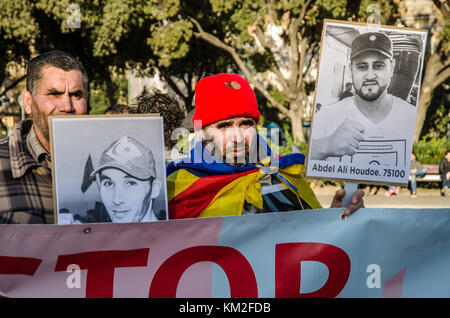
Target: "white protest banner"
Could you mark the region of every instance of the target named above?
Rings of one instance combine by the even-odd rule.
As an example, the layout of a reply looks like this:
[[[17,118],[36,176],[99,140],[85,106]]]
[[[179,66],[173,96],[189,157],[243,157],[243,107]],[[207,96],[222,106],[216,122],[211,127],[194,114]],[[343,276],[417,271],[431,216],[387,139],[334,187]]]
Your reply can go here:
[[[450,209],[362,209],[349,217],[341,220],[342,209],[313,210],[253,215],[176,220],[146,223],[59,225],[0,225],[0,295],[4,297],[190,297],[244,297],[248,298],[325,297],[450,297],[450,277],[447,272],[450,265]]]

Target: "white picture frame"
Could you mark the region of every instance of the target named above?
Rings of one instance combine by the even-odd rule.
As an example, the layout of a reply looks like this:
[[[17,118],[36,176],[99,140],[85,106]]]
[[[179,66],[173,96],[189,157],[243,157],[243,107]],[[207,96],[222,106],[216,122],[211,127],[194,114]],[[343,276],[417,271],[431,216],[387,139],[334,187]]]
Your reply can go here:
[[[314,112],[312,120],[305,176],[310,179],[321,179],[385,185],[404,185],[408,183],[410,162],[426,44],[427,30],[339,21],[326,19],[323,26],[318,75],[314,100]],[[352,90],[349,95],[348,88]]]
[[[91,115],[69,116],[49,116],[49,122],[51,146],[55,224],[99,223],[108,222],[120,223],[168,220],[168,209],[163,124],[163,119],[156,114],[134,115]]]

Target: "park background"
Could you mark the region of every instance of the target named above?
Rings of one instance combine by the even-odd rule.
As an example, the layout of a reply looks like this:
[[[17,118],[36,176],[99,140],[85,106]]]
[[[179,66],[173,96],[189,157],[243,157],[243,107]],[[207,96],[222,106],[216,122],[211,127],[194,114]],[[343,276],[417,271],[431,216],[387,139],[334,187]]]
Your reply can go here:
[[[80,60],[87,70],[90,81],[90,114],[102,114],[106,108],[117,103],[135,106],[137,98],[157,89],[174,95],[185,108],[185,118],[182,125],[192,130],[190,122],[194,108],[194,88],[198,80],[207,75],[225,72],[234,72],[243,75],[254,88],[262,114],[259,127],[280,127],[285,141],[274,150],[287,154],[297,149],[306,154],[309,128],[312,115],[323,19],[331,19],[427,29],[428,37],[414,139],[414,147],[418,160],[426,164],[437,164],[450,145],[450,8],[446,0],[380,0],[376,1],[312,0],[277,1],[249,0],[197,0],[193,1],[173,0],[160,1],[126,0],[34,0],[0,0],[0,112],[1,120],[0,137],[8,136],[18,121],[27,117],[21,107],[21,90],[25,87],[26,65],[28,60],[39,53],[56,49],[68,52]],[[432,188],[439,187],[436,182],[421,186]]]

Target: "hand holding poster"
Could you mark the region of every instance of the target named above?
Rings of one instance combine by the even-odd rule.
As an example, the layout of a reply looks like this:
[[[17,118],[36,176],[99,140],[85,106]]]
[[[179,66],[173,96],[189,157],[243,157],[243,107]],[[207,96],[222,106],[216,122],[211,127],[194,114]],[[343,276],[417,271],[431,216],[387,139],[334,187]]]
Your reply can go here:
[[[390,184],[407,184],[408,178],[412,145],[426,37],[426,30],[349,23],[326,20],[323,30],[319,72],[307,170],[307,177],[360,181]]]

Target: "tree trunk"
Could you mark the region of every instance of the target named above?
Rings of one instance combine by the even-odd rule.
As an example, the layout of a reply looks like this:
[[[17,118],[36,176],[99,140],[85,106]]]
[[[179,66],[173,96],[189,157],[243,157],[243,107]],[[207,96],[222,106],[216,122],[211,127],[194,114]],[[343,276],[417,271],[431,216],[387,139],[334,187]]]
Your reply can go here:
[[[433,90],[441,83],[436,82],[437,76],[442,66],[439,55],[436,53],[429,57],[426,63],[425,69],[425,73],[423,78],[420,92],[419,101],[416,120],[414,133],[414,137],[413,141],[416,142],[419,140],[425,119],[428,108],[431,102]]]
[[[185,104],[186,110],[188,113],[194,108],[193,105],[194,96],[194,91],[192,91],[189,87],[188,89],[188,96],[185,100]]]
[[[299,121],[298,116],[294,116],[294,118],[291,117],[290,119],[292,124],[291,123],[292,128],[292,132],[293,138],[296,143],[301,142],[305,142],[305,137],[303,131],[303,127],[301,118]]]
[[[432,99],[432,93],[433,91],[431,87],[428,83],[423,82],[421,90],[420,98],[418,106],[414,133],[414,137],[413,141],[415,142],[419,141],[419,140],[424,123],[427,111]]]
[[[295,107],[291,103],[291,110],[289,113],[289,118],[291,122],[292,137],[293,137],[294,142],[298,143],[299,142],[305,142],[305,136],[303,132],[303,109],[300,107],[303,105],[299,105],[299,107]]]
[[[422,85],[420,93],[420,98],[417,113],[414,136],[414,142],[419,141],[428,108],[432,100],[433,90],[446,81],[450,74],[450,60],[447,54],[443,60],[438,52],[435,52],[427,60],[425,68],[425,74],[422,81]],[[450,6],[448,5],[448,1],[442,0],[432,0],[436,7],[442,14],[444,16],[444,20],[448,20],[450,17]],[[441,44],[435,46],[443,45]]]
[[[106,90],[107,96],[109,100],[110,106],[112,106],[116,104],[116,100],[114,97],[114,86],[109,70],[106,70],[105,79],[106,86]]]
[[[6,86],[5,84],[5,88],[0,92],[0,97],[4,96],[8,91],[16,87],[22,80],[26,78],[26,75],[23,75],[18,78],[14,80],[8,85]],[[3,82],[5,77],[1,78],[0,76],[0,86],[2,86]]]

